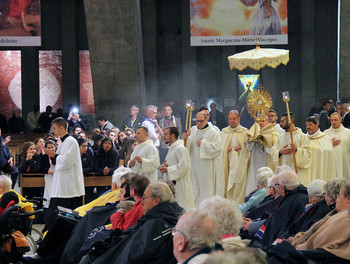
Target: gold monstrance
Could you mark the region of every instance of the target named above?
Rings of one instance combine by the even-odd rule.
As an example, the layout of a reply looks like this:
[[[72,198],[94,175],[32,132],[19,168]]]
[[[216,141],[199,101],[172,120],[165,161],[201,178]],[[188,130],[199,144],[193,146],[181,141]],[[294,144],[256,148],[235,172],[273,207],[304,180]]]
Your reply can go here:
[[[273,102],[269,93],[263,86],[261,86],[256,90],[254,90],[246,100],[248,109],[249,114],[250,113],[251,117],[257,120],[264,116],[267,116],[267,114],[271,107]]]

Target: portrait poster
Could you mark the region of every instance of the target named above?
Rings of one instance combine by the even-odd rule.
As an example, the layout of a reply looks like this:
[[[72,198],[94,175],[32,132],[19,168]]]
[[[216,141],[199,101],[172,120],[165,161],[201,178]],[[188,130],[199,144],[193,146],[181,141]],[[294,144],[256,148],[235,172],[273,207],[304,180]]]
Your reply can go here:
[[[194,0],[190,0],[191,46],[214,46],[237,45],[255,45],[257,40],[260,45],[265,45],[288,44],[287,4],[287,0]]]
[[[0,0],[0,46],[41,46],[41,19],[40,0]]]

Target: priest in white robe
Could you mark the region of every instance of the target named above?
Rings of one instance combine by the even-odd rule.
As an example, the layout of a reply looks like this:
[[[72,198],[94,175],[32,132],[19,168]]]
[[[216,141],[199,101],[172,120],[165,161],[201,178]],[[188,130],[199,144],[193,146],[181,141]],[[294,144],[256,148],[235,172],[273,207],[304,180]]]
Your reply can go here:
[[[138,143],[131,155],[128,165],[131,169],[131,170],[137,174],[142,175],[148,178],[151,183],[158,180],[158,170],[160,161],[159,160],[159,154],[158,150],[154,145],[152,140],[148,139],[148,128],[140,126],[137,130],[135,136]]]
[[[336,174],[338,178],[343,178],[350,181],[350,129],[344,127],[341,122],[342,121],[340,113],[335,112],[330,116],[331,123],[331,127],[323,132],[328,134],[332,140],[333,144],[333,149],[335,154]]]
[[[313,116],[306,118],[306,128],[308,132],[307,134],[311,141],[311,156],[310,177],[305,183],[306,186],[314,180],[319,179],[326,181],[326,182],[336,177],[335,159],[335,155],[333,149],[333,143],[330,136],[320,131],[319,126],[319,122],[317,118]]]
[[[179,135],[179,131],[177,127],[169,127],[165,129],[164,138],[165,143],[170,145],[169,150],[164,161],[162,167],[161,165],[160,172],[164,174],[164,179],[171,181],[175,183],[175,199],[179,205],[187,211],[192,208],[194,208],[194,204],[190,174],[190,158],[187,150],[184,146],[182,140],[178,140]]]
[[[297,173],[300,180],[303,185],[309,182],[309,175],[310,171],[309,170],[311,162],[311,150],[310,141],[307,135],[303,133],[300,128],[295,127],[295,118],[293,113],[290,113],[291,121],[291,125],[289,128],[287,112],[281,116],[280,125],[285,131],[279,138],[271,150],[272,152],[272,160],[274,164],[274,167],[283,165],[287,165],[295,169],[293,157],[293,151],[295,151],[295,154],[297,166]],[[292,131],[293,139],[294,143],[291,143],[290,128]]]
[[[212,196],[216,194],[224,197],[224,185],[222,169],[222,162],[221,143],[220,134],[213,128],[207,124],[208,121],[206,113],[200,111],[196,116],[197,129],[194,132],[190,131],[182,135],[186,143],[186,147],[190,155],[191,163],[191,178],[194,200],[195,206],[198,208],[200,202],[204,199]]]
[[[271,155],[271,149],[277,140],[278,134],[274,127],[275,127],[275,123],[269,123],[268,116],[260,116],[247,133],[246,147],[250,154],[250,158],[245,162],[249,161],[245,192],[246,196],[252,192],[257,189],[258,182],[256,177],[258,169],[262,167],[269,167],[273,170],[273,165]]]
[[[247,161],[249,158],[249,153],[245,146],[246,136],[248,129],[240,125],[240,116],[238,110],[231,110],[228,115],[229,126],[224,128],[221,133],[223,160],[224,179],[225,193],[225,197],[231,200],[235,200],[239,204],[244,203],[246,179],[248,165]]]
[[[46,216],[45,230],[49,229],[55,217],[55,212],[58,206],[74,209],[82,204],[82,196],[85,195],[84,179],[80,154],[79,147],[77,140],[68,135],[67,128],[68,130],[68,122],[63,118],[58,117],[52,121],[52,130],[55,136],[61,138],[61,142],[58,147],[56,152],[54,148],[47,150],[47,155],[50,156],[52,164],[54,165],[54,169],[52,177],[51,188],[51,199],[45,218]]]

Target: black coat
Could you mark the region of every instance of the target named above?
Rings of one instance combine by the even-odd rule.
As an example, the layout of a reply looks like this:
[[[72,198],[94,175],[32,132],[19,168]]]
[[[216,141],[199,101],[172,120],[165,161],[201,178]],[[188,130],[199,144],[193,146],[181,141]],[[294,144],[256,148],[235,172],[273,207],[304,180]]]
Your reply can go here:
[[[289,236],[297,234],[299,232],[304,232],[310,228],[313,224],[322,219],[326,215],[330,212],[330,210],[325,200],[326,199],[323,199],[310,208],[305,212],[290,226],[289,231]]]
[[[108,174],[108,175],[112,175],[115,169],[117,169],[119,164],[119,152],[118,152],[112,148],[111,150],[106,153],[105,152],[101,147],[99,151],[95,157],[95,169],[94,169],[98,174],[103,175],[103,169],[107,166],[110,170]]]
[[[262,245],[267,246],[271,245],[275,240],[275,239],[280,237],[288,231],[291,224],[295,222],[304,211],[305,210],[305,206],[308,202],[308,198],[307,189],[302,185],[301,185],[291,191],[287,191],[280,201],[277,207],[275,212],[268,218],[265,224],[266,229],[263,236],[261,241]]]
[[[178,263],[173,255],[173,248],[171,231],[178,221],[178,214],[172,203],[161,203],[149,210],[146,215],[140,218],[137,223],[125,231],[121,236],[121,240],[119,240],[104,254],[100,257],[96,259],[95,264],[103,264],[107,263],[112,264],[128,264],[134,263],[151,264]]]
[[[221,112],[217,110],[216,111],[215,116],[216,118],[215,123],[213,119],[212,120],[213,116],[212,112],[210,112],[210,116],[209,121],[213,123],[215,125],[221,130],[227,126],[226,120],[224,114]]]
[[[36,155],[33,156],[31,160],[22,160],[22,156],[19,156],[18,163],[18,169],[20,173],[37,173],[41,172],[41,156],[36,154]]]
[[[8,120],[8,129],[9,133],[12,133],[17,134],[22,132],[25,133],[26,131],[26,127],[24,121],[21,117],[17,117],[13,116]]]
[[[4,167],[7,163],[8,161],[12,156],[7,145],[3,145],[4,138],[0,137],[0,169]]]
[[[70,237],[64,249],[61,259],[60,263],[65,264],[70,264],[75,263],[75,256],[85,241],[92,231],[96,228],[110,223],[110,216],[117,211],[116,204],[107,204],[104,206],[100,206],[92,208],[77,224],[74,228]]]
[[[81,155],[82,166],[83,170],[83,174],[85,175],[93,171],[94,171],[94,153],[91,148],[88,148],[86,153]]]

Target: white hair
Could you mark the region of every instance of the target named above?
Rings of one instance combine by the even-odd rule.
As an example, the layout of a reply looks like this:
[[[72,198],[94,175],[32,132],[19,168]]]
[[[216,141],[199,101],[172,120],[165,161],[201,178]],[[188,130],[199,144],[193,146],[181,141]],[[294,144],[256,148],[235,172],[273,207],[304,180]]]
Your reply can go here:
[[[300,183],[298,179],[298,175],[292,170],[289,170],[287,169],[282,171],[278,174],[279,178],[278,183],[288,188],[296,187],[300,185]]]
[[[267,170],[259,172],[256,178],[257,179],[257,183],[265,187],[267,186],[267,182],[269,178],[273,177],[274,175],[273,171],[270,169],[271,170]]]
[[[122,176],[128,173],[130,173],[133,171],[129,168],[125,168],[124,166],[121,166],[115,170],[112,177],[112,183],[118,184],[117,185],[119,188],[121,185],[121,180],[120,180]]]
[[[11,178],[5,175],[0,175],[0,186],[1,184],[4,188],[4,193],[9,191],[11,190],[12,182]]]
[[[174,202],[174,197],[172,192],[170,188],[167,183],[161,182],[154,182],[149,185],[148,188],[151,188],[151,193],[150,195],[153,199],[157,197],[160,198],[160,203],[167,202]]]
[[[286,165],[280,165],[282,166],[277,166],[275,169],[275,173],[276,175],[280,173],[281,171],[286,170],[292,170],[292,168],[290,166]]]
[[[206,213],[196,209],[192,209],[187,212],[181,216],[176,226],[176,229],[182,232],[186,240],[186,246],[188,250],[194,250],[198,249],[200,250],[207,247],[214,247],[215,243],[219,243],[221,239],[221,235],[214,217]]]
[[[323,197],[325,193],[325,186],[326,182],[322,180],[318,179],[316,179],[309,184],[307,188],[307,191],[309,195],[313,195],[317,197]]]
[[[158,110],[158,107],[154,105],[148,105],[146,108],[146,113],[147,113],[153,110]]]
[[[257,174],[259,174],[260,172],[269,171],[267,172],[272,172],[273,173],[272,169],[268,167],[259,167],[261,168],[257,169]]]
[[[243,219],[241,211],[239,210],[235,201],[231,201],[216,195],[212,197],[205,199],[200,203],[199,208],[202,212],[205,212],[215,217],[220,230],[222,234],[233,234],[238,235],[241,225]]]

